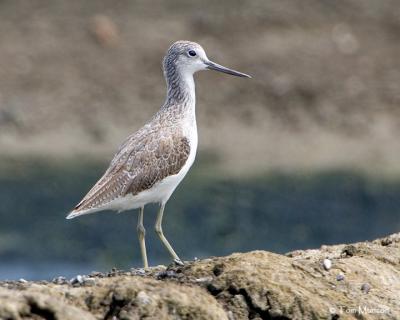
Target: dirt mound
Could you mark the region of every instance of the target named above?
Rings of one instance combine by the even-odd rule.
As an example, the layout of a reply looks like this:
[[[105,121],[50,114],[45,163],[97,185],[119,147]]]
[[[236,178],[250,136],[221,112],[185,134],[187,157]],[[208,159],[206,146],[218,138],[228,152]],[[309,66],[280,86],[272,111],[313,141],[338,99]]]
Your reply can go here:
[[[51,283],[43,281],[34,283],[23,281],[0,283],[0,319],[141,319],[145,317],[149,319],[337,319],[395,319],[400,317],[400,234],[395,234],[383,239],[347,245],[325,246],[318,250],[295,251],[284,256],[264,251],[256,251],[186,263],[186,266],[155,267],[147,270],[133,269],[128,272],[113,270],[107,274],[93,273],[88,276],[78,276],[69,282],[60,276]]]

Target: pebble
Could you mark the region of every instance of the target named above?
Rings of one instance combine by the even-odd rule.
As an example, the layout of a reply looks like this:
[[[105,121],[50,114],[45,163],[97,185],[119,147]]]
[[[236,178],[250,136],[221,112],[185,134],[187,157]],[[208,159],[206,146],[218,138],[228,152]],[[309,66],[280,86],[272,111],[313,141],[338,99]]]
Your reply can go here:
[[[112,277],[116,276],[122,272],[120,271],[116,268],[115,267],[110,270],[112,271],[107,272],[106,276],[108,277]]]
[[[368,283],[364,283],[361,287],[361,291],[365,293],[366,294],[368,294],[371,288],[371,287]]]
[[[22,278],[21,277],[18,281],[18,282],[23,283],[27,283],[28,281]]]
[[[336,280],[338,281],[342,281],[346,278],[345,277],[343,273],[339,273],[336,277]]]
[[[355,255],[356,255],[357,251],[356,247],[353,245],[346,245],[342,251],[341,255],[344,257],[351,257]]]
[[[167,278],[177,278],[178,276],[176,272],[172,270],[167,270],[169,271],[163,271],[156,273],[156,278],[159,280]]]
[[[210,276],[206,277],[208,276],[200,278],[195,279],[195,282],[199,283],[210,282],[214,279]]]
[[[82,284],[83,284],[84,280],[86,277],[81,275],[77,275],[77,276],[73,278],[69,281],[71,285],[78,286]]]
[[[64,284],[68,283],[68,282],[66,278],[62,276],[57,276],[59,277],[53,278],[52,283],[57,284]]]
[[[134,275],[143,276],[147,273],[146,272],[144,268],[140,268],[136,269],[131,269],[131,273]]]
[[[325,270],[330,270],[332,266],[332,264],[331,260],[326,258],[326,259],[323,260],[323,266]]]
[[[184,266],[184,262],[179,259],[174,259],[173,262],[175,265],[180,266]]]
[[[96,277],[103,278],[105,275],[102,273],[97,271],[93,271],[88,275],[91,277]]]

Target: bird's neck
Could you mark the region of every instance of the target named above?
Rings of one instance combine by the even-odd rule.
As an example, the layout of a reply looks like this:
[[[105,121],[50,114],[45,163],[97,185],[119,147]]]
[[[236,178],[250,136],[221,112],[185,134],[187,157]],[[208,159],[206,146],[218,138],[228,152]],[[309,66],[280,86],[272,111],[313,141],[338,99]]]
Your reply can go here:
[[[164,73],[166,79],[167,87],[167,96],[166,101],[163,108],[178,108],[183,113],[194,113],[195,105],[195,85],[194,81],[193,74],[189,72],[182,72],[174,66],[170,66],[167,68],[165,68]]]

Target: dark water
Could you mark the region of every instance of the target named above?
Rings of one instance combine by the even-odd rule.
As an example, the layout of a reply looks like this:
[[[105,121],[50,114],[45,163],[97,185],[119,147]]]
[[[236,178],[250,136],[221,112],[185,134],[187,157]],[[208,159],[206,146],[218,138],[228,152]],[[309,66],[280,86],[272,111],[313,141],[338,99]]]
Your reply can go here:
[[[233,179],[209,173],[204,162],[200,161],[173,195],[166,208],[164,222],[164,231],[183,260],[257,249],[284,252],[296,249],[318,247],[322,244],[331,244],[372,239],[400,230],[400,181],[391,182],[370,179],[357,173],[339,171],[310,174],[292,174],[273,173],[245,179]],[[65,220],[66,213],[73,207],[102,173],[105,165],[85,163],[78,165],[49,165],[41,162],[25,163],[13,163],[3,168],[0,174],[0,279],[48,279],[58,275],[71,276],[78,273],[87,273],[94,270],[105,271],[112,267],[127,268],[141,265],[139,249],[136,233],[136,211],[118,214],[103,212],[72,220]],[[153,228],[157,208],[153,205],[146,207],[145,218],[149,259],[151,264],[168,264],[170,260],[154,233]]]

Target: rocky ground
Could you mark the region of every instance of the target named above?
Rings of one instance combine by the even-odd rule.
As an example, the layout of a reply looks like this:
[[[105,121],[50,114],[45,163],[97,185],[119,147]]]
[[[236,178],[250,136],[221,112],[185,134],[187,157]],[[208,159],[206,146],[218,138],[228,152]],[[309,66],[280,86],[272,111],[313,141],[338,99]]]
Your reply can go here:
[[[236,253],[229,256],[188,262],[183,266],[157,266],[147,270],[135,269],[128,271],[113,270],[106,274],[94,272],[87,276],[78,276],[70,280],[60,277],[51,281],[28,282],[24,280],[0,282],[0,319],[180,319],[364,319],[399,319],[400,313],[400,233],[373,241],[345,245],[323,246],[317,250],[297,251],[282,255],[264,251],[255,251],[247,253]]]

